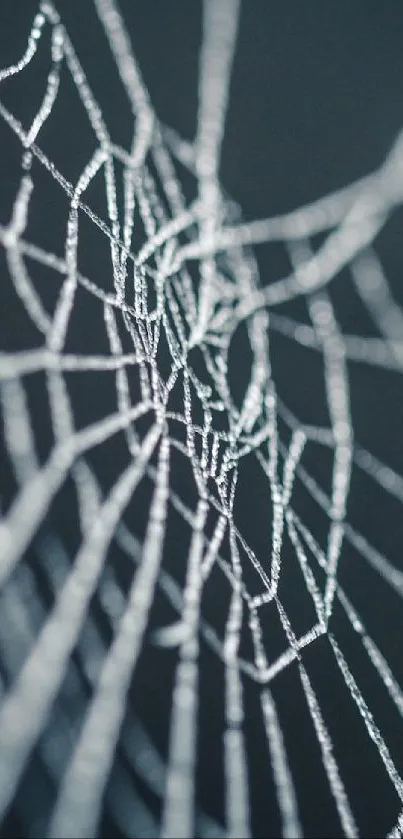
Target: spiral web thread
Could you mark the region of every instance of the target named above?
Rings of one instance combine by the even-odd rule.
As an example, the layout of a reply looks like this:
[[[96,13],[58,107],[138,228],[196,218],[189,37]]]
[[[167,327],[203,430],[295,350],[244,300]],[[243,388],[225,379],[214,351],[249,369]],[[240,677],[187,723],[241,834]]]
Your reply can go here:
[[[403,367],[403,314],[394,299],[372,243],[403,196],[401,137],[377,172],[289,215],[246,223],[219,185],[218,173],[240,9],[237,0],[205,1],[200,57],[197,139],[190,144],[158,122],[115,0],[93,0],[133,115],[133,141],[129,151],[115,144],[74,47],[54,5],[42,1],[32,25],[24,55],[0,73],[4,90],[11,76],[29,74],[30,62],[50,37],[51,67],[38,111],[28,130],[1,102],[0,114],[21,144],[22,172],[9,222],[0,226],[0,236],[14,293],[40,337],[40,346],[0,354],[1,399],[5,447],[15,478],[15,493],[4,505],[0,534],[2,702],[0,712],[0,815],[6,818],[33,755],[39,755],[56,790],[53,801],[37,798],[42,809],[30,821],[32,835],[45,817],[47,836],[95,836],[105,809],[124,835],[211,835],[248,836],[252,833],[244,702],[245,681],[256,683],[270,769],[284,836],[303,836],[299,791],[295,786],[281,721],[282,710],[272,693],[277,678],[289,667],[296,667],[342,836],[358,836],[360,830],[332,741],[332,720],[327,720],[303,659],[307,648],[326,637],[345,690],[396,794],[396,811],[384,815],[390,837],[403,835],[403,784],[392,749],[359,686],[331,624],[335,603],[342,609],[390,703],[402,716],[403,694],[386,658],[337,577],[344,546],[351,545],[397,598],[403,595],[403,573],[348,522],[348,499],[353,470],[358,470],[401,504],[403,500],[403,478],[363,448],[355,438],[350,406],[350,365],[356,363],[400,374]],[[226,824],[217,824],[199,803],[196,784],[200,647],[205,644],[222,664],[225,682],[225,729],[222,733]],[[147,655],[149,619],[157,590],[177,612],[177,621],[154,632],[152,643],[176,652],[167,760],[162,758],[128,700],[140,656]],[[270,336],[278,331],[322,358],[329,426],[304,425],[281,401],[271,369]],[[60,80],[63,67],[74,82],[96,143],[95,151],[75,183],[70,183],[41,149],[41,135],[63,90]],[[270,488],[272,529],[266,556],[257,556],[238,528],[234,507],[239,476],[247,459],[255,461]],[[25,236],[38,170],[45,169],[69,201],[64,255],[44,250]],[[97,376],[106,371],[115,379],[116,411],[77,428],[67,376]],[[104,355],[69,352],[68,330],[81,290],[98,304],[109,349]],[[329,289],[345,267],[380,336],[346,335],[340,327]],[[282,601],[283,542],[287,535],[300,570],[300,585],[313,604],[316,620],[299,636]],[[110,247],[109,292],[81,273],[77,259],[82,218],[87,217]],[[46,459],[39,457],[24,382],[35,373],[44,380],[54,441]],[[69,478],[77,498],[79,546],[75,556],[69,556],[58,534],[45,522]],[[252,357],[251,376],[241,406],[235,406],[228,380],[230,344],[240,323],[246,325]],[[261,288],[253,244],[283,242],[294,268],[288,276]],[[119,434],[125,441],[127,463],[110,488],[104,489],[89,456]],[[186,568],[183,585],[164,567],[166,531],[173,509],[191,534],[180,561]],[[221,575],[230,596],[223,633],[203,615],[203,591],[212,575]],[[296,480],[324,513],[329,527],[323,546],[294,508],[293,495]],[[305,450],[313,443],[332,455],[331,492],[326,494],[304,464]],[[153,486],[144,538],[139,538],[124,513],[147,477]],[[193,507],[171,487],[174,451],[190,464],[198,503]],[[261,631],[270,603],[287,638],[285,650],[273,658]],[[59,293],[52,313],[43,303],[30,270],[33,264],[51,270]],[[111,560],[117,545],[134,564],[130,590],[123,590]],[[108,212],[107,223],[85,201],[92,180],[103,180]],[[31,545],[52,593],[50,606],[40,597],[27,556]],[[310,325],[276,312],[276,307],[298,297],[306,299]],[[197,180],[197,200],[186,204],[176,166],[178,161]],[[158,800],[161,822],[127,771],[129,765]],[[101,604],[112,634],[109,646],[91,613],[94,599]],[[82,709],[79,726],[64,710],[69,699]],[[249,658],[240,652],[242,633],[248,632],[254,653]],[[77,658],[90,688],[89,699],[76,674]],[[192,362],[197,349],[205,367],[204,381]],[[134,232],[140,223],[145,234],[140,245],[132,246]],[[160,364],[162,342],[169,359],[169,373]],[[133,401],[130,379],[139,381],[139,401]],[[182,406],[172,411],[169,398],[175,390]],[[123,172],[123,201],[119,197],[117,169]],[[289,429],[289,444],[280,435],[279,420]],[[326,234],[316,251],[311,240],[317,233]],[[125,350],[122,329],[133,349]],[[257,586],[249,590],[252,572]]]

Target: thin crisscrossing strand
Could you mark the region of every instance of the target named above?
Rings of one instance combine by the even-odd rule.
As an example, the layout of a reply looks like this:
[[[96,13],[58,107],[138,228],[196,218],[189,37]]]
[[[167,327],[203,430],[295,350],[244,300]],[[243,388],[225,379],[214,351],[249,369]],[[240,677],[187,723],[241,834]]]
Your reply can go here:
[[[247,694],[250,684],[258,696],[261,730],[283,836],[304,836],[301,801],[275,688],[280,675],[294,667],[341,835],[357,837],[360,826],[329,720],[303,656],[323,638],[347,697],[395,794],[396,810],[387,815],[389,836],[403,835],[403,783],[391,744],[361,687],[332,621],[339,607],[392,707],[403,715],[403,692],[383,650],[338,576],[343,552],[352,548],[394,596],[403,597],[403,572],[349,521],[349,500],[354,469],[401,505],[403,501],[403,478],[356,440],[351,401],[351,364],[401,375],[403,354],[403,314],[393,295],[376,250],[376,238],[403,197],[401,136],[377,172],[287,215],[245,223],[221,186],[219,173],[240,14],[240,0],[205,0],[199,66],[197,132],[190,143],[159,122],[132,49],[130,38],[114,0],[93,1],[132,116],[132,139],[129,149],[116,143],[69,34],[54,4],[43,0],[34,19],[24,54],[0,72],[0,83],[28,74],[39,50],[50,51],[50,68],[37,112],[28,129],[0,100],[0,115],[21,149],[21,173],[9,219],[0,224],[0,239],[14,296],[38,336],[37,345],[0,353],[0,389],[5,448],[16,486],[0,520],[0,575],[1,595],[0,818],[7,817],[34,756],[39,756],[55,791],[43,807],[47,836],[95,836],[105,809],[124,835],[253,835]],[[222,823],[212,817],[198,794],[199,723],[205,648],[223,673],[222,753],[224,802]],[[277,333],[321,358],[328,425],[314,425],[296,417],[281,398],[281,383],[274,374],[273,338]],[[72,81],[93,137],[94,151],[72,184],[41,146],[41,137],[63,93],[64,74]],[[137,670],[150,644],[174,661],[166,754],[161,754],[130,696],[137,691]],[[38,172],[45,172],[66,200],[65,253],[49,251],[29,238],[29,221]],[[237,516],[237,492],[246,463],[252,463],[266,486],[271,529],[264,557],[250,546]],[[102,373],[114,378],[115,409],[82,426],[77,424],[70,374],[83,382]],[[344,333],[331,292],[343,269],[376,327],[376,337]],[[69,330],[83,294],[98,308],[106,352],[93,351],[89,330],[86,352],[75,352],[69,346]],[[108,287],[80,269],[80,242],[84,218],[109,246]],[[301,634],[284,602],[282,581],[291,555],[315,617]],[[38,452],[25,380],[36,375],[44,382],[51,432],[47,456]],[[239,405],[230,387],[231,348],[236,331],[245,328],[252,359],[249,382]],[[253,246],[282,242],[292,265],[289,275],[262,286]],[[69,549],[53,524],[52,511],[68,484],[76,500],[76,550]],[[126,462],[107,487],[99,476],[91,455],[123,439]],[[297,483],[326,518],[327,532],[324,545],[293,501]],[[330,490],[325,492],[304,461],[311,445],[331,454]],[[204,613],[205,593],[219,580],[228,594],[223,628]],[[175,548],[183,574],[176,576],[166,558],[171,517],[177,516],[187,537]],[[52,311],[44,303],[31,266],[52,272],[58,295]],[[284,650],[274,653],[263,630],[270,607],[285,638]],[[197,502],[178,491],[175,477],[179,460],[189,466]],[[137,533],[136,498],[144,485],[151,487],[146,526]],[[93,211],[87,193],[102,180],[108,219]],[[275,308],[299,298],[306,301],[308,324]],[[162,597],[176,618],[154,627],[154,601]],[[112,558],[118,550],[131,568],[131,584],[125,587]],[[178,164],[196,181],[197,197],[187,202]],[[37,569],[47,579],[48,600],[42,596],[36,580]],[[102,607],[109,633],[102,631],[95,614]],[[315,234],[323,234],[323,244],[314,249]]]

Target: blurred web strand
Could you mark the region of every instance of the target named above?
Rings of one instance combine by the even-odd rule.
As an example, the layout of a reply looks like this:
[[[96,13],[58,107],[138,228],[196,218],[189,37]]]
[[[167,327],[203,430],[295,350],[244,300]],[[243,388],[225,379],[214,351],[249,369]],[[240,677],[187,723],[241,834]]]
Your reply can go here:
[[[193,806],[196,757],[198,656],[198,622],[203,579],[201,575],[202,545],[200,534],[204,529],[208,508],[206,497],[206,482],[201,474],[197,474],[199,491],[201,496],[196,515],[196,527],[189,554],[187,579],[185,585],[184,622],[187,637],[181,645],[173,699],[171,741],[162,829],[162,836],[188,837],[193,832]],[[225,121],[233,53],[235,49],[239,6],[238,0],[227,0],[218,4],[210,0],[204,3],[203,38],[200,56],[198,125],[196,143],[196,170],[199,182],[199,196],[205,220],[201,223],[202,235],[208,243],[213,239],[216,226],[219,197],[218,170]],[[201,265],[198,313],[190,343],[199,343],[213,309],[214,280],[215,266],[213,259],[207,258]],[[189,457],[194,463],[194,441],[192,433],[191,399],[188,377],[184,376],[185,415],[187,420],[187,446]],[[243,769],[245,761],[241,742],[233,739],[232,760]],[[249,835],[246,812],[240,826],[236,818],[235,830],[240,827],[242,835]],[[230,788],[228,794],[230,800],[236,808],[242,798]],[[237,782],[232,773],[228,779],[230,785]],[[229,813],[230,831],[233,816]]]
[[[24,56],[0,73],[0,83],[27,71],[47,28],[51,27],[51,66],[41,104],[28,130],[0,101],[0,114],[22,145],[22,173],[9,223],[0,225],[0,235],[15,293],[44,341],[38,349],[0,353],[0,390],[5,446],[19,487],[0,524],[0,580],[4,619],[0,623],[1,660],[9,681],[1,684],[0,727],[0,816],[7,814],[33,752],[37,749],[58,791],[45,826],[49,837],[91,837],[97,833],[105,804],[125,835],[153,835],[157,818],[134,785],[116,750],[119,742],[127,763],[161,802],[161,835],[165,837],[200,835],[252,836],[253,828],[244,687],[246,677],[259,689],[262,725],[284,837],[303,836],[300,802],[281,722],[281,703],[276,704],[270,685],[294,660],[342,833],[350,838],[359,835],[359,827],[332,741],[331,730],[303,661],[302,650],[326,635],[344,685],[399,800],[403,801],[403,783],[390,750],[331,627],[334,600],[340,603],[352,631],[358,634],[370,665],[400,716],[403,712],[403,692],[386,658],[338,581],[338,568],[345,541],[402,598],[403,574],[346,520],[352,468],[359,468],[386,493],[403,503],[403,477],[356,443],[350,406],[350,360],[402,372],[403,314],[394,298],[372,243],[393,209],[403,201],[402,135],[376,172],[318,201],[283,216],[243,224],[220,188],[219,170],[240,12],[239,0],[204,0],[197,137],[192,145],[159,124],[132,50],[130,39],[114,0],[93,0],[134,117],[130,151],[116,145],[54,4],[42,2],[34,19]],[[177,649],[167,767],[131,710],[128,695],[145,644],[156,588],[160,589],[179,617],[177,622],[154,633],[154,643]],[[197,789],[200,639],[223,664],[225,684],[223,745],[225,828],[211,819],[201,807]],[[303,425],[278,398],[270,361],[270,330],[277,330],[322,356],[330,428]],[[68,67],[98,145],[75,184],[69,182],[40,148],[40,133],[59,95],[61,66]],[[266,556],[257,557],[238,529],[234,506],[239,475],[245,458],[254,458],[271,488],[272,532]],[[43,166],[70,200],[64,255],[48,252],[25,237],[35,179],[34,166]],[[74,483],[79,511],[77,526],[81,544],[76,556],[68,556],[57,533],[41,536],[38,560],[55,596],[51,609],[42,602],[24,557],[69,475]],[[117,411],[78,430],[65,373],[80,374],[110,370],[115,378]],[[108,354],[69,353],[67,337],[79,287],[102,307]],[[285,536],[289,537],[316,615],[316,622],[298,638],[280,596]],[[382,337],[344,335],[327,287],[347,265],[358,293]],[[78,271],[78,245],[82,212],[110,244],[113,291],[106,292]],[[45,375],[54,443],[45,464],[38,458],[23,378],[35,372]],[[244,320],[253,357],[250,381],[240,408],[234,404],[228,382],[228,354],[232,335]],[[88,461],[88,453],[119,433],[126,435],[127,465],[106,494]],[[191,531],[183,588],[164,567],[164,548],[171,507]],[[293,267],[291,274],[262,288],[251,246],[277,240],[287,245]],[[323,549],[293,508],[293,486],[297,478],[325,513],[329,524],[327,546]],[[203,595],[206,582],[217,570],[231,589],[223,639],[203,615]],[[145,476],[153,481],[153,495],[143,545],[127,528],[122,515]],[[309,441],[330,448],[334,457],[330,498],[302,464]],[[170,487],[174,451],[190,462],[199,501],[193,509]],[[61,283],[53,316],[45,309],[29,271],[29,260],[52,269]],[[263,636],[264,608],[274,607],[289,647],[272,661]],[[114,539],[134,566],[130,591],[124,593],[107,556]],[[272,309],[301,295],[306,298],[312,325],[300,324]],[[174,163],[177,158],[197,177],[198,199],[187,207]],[[109,220],[102,220],[86,203],[86,189],[102,176]],[[91,616],[91,599],[97,594],[107,615],[113,638],[108,648]],[[80,729],[67,716],[59,693],[64,682],[68,698],[79,697],[84,717]],[[200,349],[211,380],[202,383],[192,366],[190,350]],[[90,700],[83,691],[70,657],[75,649],[92,689]],[[171,367],[168,377],[159,370],[158,353],[162,334],[169,348]],[[248,562],[261,583],[261,594],[249,593],[244,565]],[[252,638],[253,659],[240,652],[245,618]],[[136,253],[131,248],[138,217],[145,227],[145,241]],[[115,163],[125,172],[123,210],[119,207]],[[152,154],[167,201],[162,202],[147,160]],[[117,322],[121,316],[134,350],[124,353]],[[139,371],[141,400],[132,404],[130,374]],[[402,836],[402,814],[391,814],[389,836]],[[169,396],[179,385],[183,410],[169,411]],[[278,419],[287,425],[292,440],[287,448],[280,438]],[[327,239],[314,253],[310,237],[328,231]],[[198,264],[198,288],[195,292],[186,266]],[[146,282],[154,282],[156,302],[150,311]],[[324,579],[322,590],[310,566],[311,556]],[[207,535],[207,519],[214,512],[216,522],[212,537]],[[229,424],[225,432],[215,418],[224,412]],[[151,420],[146,434],[140,432],[140,418]],[[229,559],[221,552],[225,537],[229,539]],[[183,424],[187,441],[174,431]]]

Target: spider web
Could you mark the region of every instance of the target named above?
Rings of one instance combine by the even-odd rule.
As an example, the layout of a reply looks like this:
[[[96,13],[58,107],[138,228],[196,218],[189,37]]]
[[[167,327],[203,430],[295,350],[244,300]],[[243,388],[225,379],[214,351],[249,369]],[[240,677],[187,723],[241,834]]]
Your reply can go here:
[[[0,109],[10,143],[17,143],[21,171],[8,222],[0,225],[9,305],[3,307],[4,337],[11,305],[22,320],[0,357],[0,385],[4,439],[4,471],[1,527],[0,810],[6,836],[12,825],[19,835],[77,836],[251,836],[261,829],[296,838],[311,831],[315,812],[319,830],[352,837],[363,833],[358,789],[379,808],[379,830],[390,836],[403,835],[402,751],[392,732],[403,714],[403,694],[390,663],[397,643],[379,628],[402,605],[403,573],[396,562],[355,524],[351,487],[359,499],[375,496],[390,531],[397,530],[403,497],[403,477],[360,444],[354,421],[355,369],[367,369],[373,390],[401,375],[403,364],[403,314],[390,289],[374,242],[403,198],[401,137],[375,173],[288,215],[246,223],[218,180],[240,8],[237,0],[205,1],[200,56],[197,136],[191,144],[160,123],[148,95],[122,19],[113,0],[94,0],[94,8],[119,74],[132,118],[131,148],[116,143],[69,34],[53,3],[40,3],[22,57],[0,72],[2,90],[28,75],[39,55],[49,62],[29,128],[1,100]],[[42,144],[69,83],[74,89],[92,139],[92,150],[75,180],[69,180]],[[321,421],[297,415],[282,396],[284,383],[300,374],[275,365],[280,340],[291,342],[312,375]],[[268,247],[282,242],[291,265],[289,274],[262,287],[254,246]],[[341,324],[335,292],[338,283],[368,314],[373,328],[368,335],[348,334]],[[45,210],[48,201],[64,232],[64,253],[30,239],[32,217]],[[103,269],[87,276],[84,256],[91,247],[101,248]],[[255,505],[262,519],[258,534],[248,532],[248,511]],[[266,811],[256,828],[258,787],[263,788]],[[237,375],[249,358],[249,378],[240,395]],[[214,795],[200,776],[200,760],[207,775],[214,773]],[[298,300],[306,305],[306,321],[298,320],[292,307]],[[375,608],[379,591],[385,615]]]

